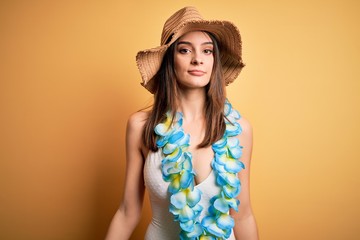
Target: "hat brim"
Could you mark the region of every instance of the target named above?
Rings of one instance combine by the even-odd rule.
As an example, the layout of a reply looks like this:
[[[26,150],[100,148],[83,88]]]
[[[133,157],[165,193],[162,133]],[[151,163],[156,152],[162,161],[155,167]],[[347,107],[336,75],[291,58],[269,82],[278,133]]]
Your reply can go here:
[[[244,66],[241,56],[242,44],[239,30],[234,24],[228,21],[208,20],[191,20],[177,27],[174,31],[169,42],[161,46],[141,51],[138,52],[136,58],[137,65],[142,78],[142,85],[153,94],[154,92],[154,83],[153,78],[160,68],[164,54],[171,44],[187,32],[196,31],[204,31],[212,33],[218,42],[220,50],[220,59],[222,66],[224,80],[226,85],[228,85],[236,79]]]

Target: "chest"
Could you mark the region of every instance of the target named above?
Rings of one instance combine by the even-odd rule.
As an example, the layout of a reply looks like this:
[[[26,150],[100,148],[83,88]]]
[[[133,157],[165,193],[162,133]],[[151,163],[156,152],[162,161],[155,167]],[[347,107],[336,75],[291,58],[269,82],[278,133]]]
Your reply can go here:
[[[198,145],[203,141],[204,137],[204,130],[201,126],[194,124],[189,125],[184,125],[184,129],[190,136],[190,145],[188,149],[192,156],[192,160],[193,168],[196,174],[194,178],[196,185],[202,182],[211,174],[212,170],[211,163],[214,157],[214,152],[211,146],[203,148],[199,148]]]
[[[193,168],[196,174],[194,178],[195,182],[196,185],[202,182],[209,176],[212,171],[211,163],[214,157],[214,153],[211,147],[212,146],[204,148],[199,148],[193,147],[189,149],[189,153],[190,152],[192,156],[192,160]]]

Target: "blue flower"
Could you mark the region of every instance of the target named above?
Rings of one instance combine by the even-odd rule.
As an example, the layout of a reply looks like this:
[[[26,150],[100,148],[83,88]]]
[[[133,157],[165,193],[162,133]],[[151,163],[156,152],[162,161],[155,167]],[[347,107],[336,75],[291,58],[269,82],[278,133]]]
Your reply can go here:
[[[168,111],[165,121],[159,124],[154,128],[157,135],[157,146],[162,149],[164,157],[162,161],[162,173],[164,181],[169,182],[168,191],[170,194],[170,205],[169,210],[174,216],[174,220],[179,222],[181,228],[180,239],[207,240],[212,240],[228,238],[234,226],[234,219],[228,214],[231,208],[237,210],[240,203],[235,197],[241,192],[241,186],[238,177],[238,172],[246,166],[239,160],[242,155],[242,147],[236,135],[240,134],[242,130],[240,124],[236,121],[242,116],[235,110],[234,110],[228,100],[226,100],[224,107],[226,129],[222,138],[211,145],[214,152],[214,158],[211,164],[216,176],[216,182],[221,188],[221,192],[210,200],[210,206],[208,209],[208,215],[199,223],[199,216],[203,209],[199,203],[201,199],[201,191],[194,187],[194,178],[195,174],[193,169],[191,153],[187,150],[189,146],[190,136],[184,133],[182,126],[183,121],[181,113],[176,113],[175,118]]]
[[[184,207],[187,203],[190,207],[194,207],[200,200],[201,196],[201,192],[199,189],[195,188],[191,191],[190,189],[185,189],[174,194],[170,197],[170,201],[176,208],[180,209]]]
[[[210,216],[206,216],[208,217],[204,217],[203,221],[202,219],[202,224],[207,231],[217,237],[223,237],[225,233],[225,231],[218,226],[216,221],[217,220]]]
[[[181,225],[183,231],[181,231],[180,235],[180,239],[183,240],[196,239],[203,233],[203,229],[200,223],[196,223],[193,221],[188,221],[190,222],[185,225],[181,223],[180,222],[180,227]],[[192,224],[193,225],[189,226],[191,222]],[[192,231],[187,231],[187,230],[191,230]],[[184,228],[182,227],[183,225],[184,227]],[[202,239],[201,236],[200,239]]]
[[[230,209],[231,208],[235,209],[237,212],[239,201],[239,200],[234,198],[230,198],[224,195],[223,195],[220,197],[216,198],[216,199],[213,204],[215,209],[222,213],[228,213],[228,212]]]

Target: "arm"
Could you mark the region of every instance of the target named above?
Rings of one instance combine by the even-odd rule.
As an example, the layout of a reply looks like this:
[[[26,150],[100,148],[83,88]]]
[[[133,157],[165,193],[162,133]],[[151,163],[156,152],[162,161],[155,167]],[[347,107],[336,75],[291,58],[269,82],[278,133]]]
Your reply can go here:
[[[145,113],[141,112],[137,112],[130,117],[127,124],[126,137],[126,159],[127,163],[126,168],[126,173],[125,186],[123,198],[119,208],[116,212],[111,222],[106,238],[106,240],[114,240],[129,239],[134,229],[139,222],[142,208],[145,186],[144,188],[143,171],[144,158],[141,150],[143,145],[142,142],[142,131],[145,120]]]
[[[245,165],[245,169],[241,170],[239,174],[239,178],[241,182],[241,192],[238,197],[240,201],[239,211],[237,212],[232,210],[231,214],[235,221],[234,233],[237,240],[257,240],[259,239],[257,227],[254,215],[253,214],[251,206],[249,188],[250,163],[252,151],[252,128],[248,120],[242,117],[238,121],[242,128],[242,133],[238,137],[240,141],[240,145],[243,146],[243,152],[241,160]]]

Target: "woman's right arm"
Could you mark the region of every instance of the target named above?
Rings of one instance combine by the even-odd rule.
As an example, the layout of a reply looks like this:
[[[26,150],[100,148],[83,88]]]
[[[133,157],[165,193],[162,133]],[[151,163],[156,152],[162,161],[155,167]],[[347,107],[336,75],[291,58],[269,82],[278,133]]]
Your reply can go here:
[[[144,185],[143,175],[144,155],[142,152],[143,147],[142,140],[142,132],[146,117],[145,112],[137,112],[130,117],[127,124],[126,137],[126,159],[127,163],[126,168],[126,172],[125,187],[122,201],[111,222],[106,238],[106,240],[116,240],[129,239],[133,231],[140,219],[142,207],[145,188]]]

